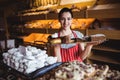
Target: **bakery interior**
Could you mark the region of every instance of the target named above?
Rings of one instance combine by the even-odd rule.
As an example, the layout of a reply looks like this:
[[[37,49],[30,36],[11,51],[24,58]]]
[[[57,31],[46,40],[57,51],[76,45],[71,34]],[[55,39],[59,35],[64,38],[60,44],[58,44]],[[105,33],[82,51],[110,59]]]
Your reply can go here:
[[[48,39],[47,41],[48,36],[58,31],[60,27],[60,25],[57,19],[58,12],[59,12],[61,8],[65,7],[72,8],[74,19],[73,18],[72,28],[73,30],[77,30],[81,32],[85,35],[87,36],[97,34],[104,34],[106,37],[106,41],[101,44],[98,45],[93,47],[91,53],[84,62],[86,63],[102,65],[109,65],[110,69],[112,69],[120,71],[120,46],[119,48],[120,42],[120,0],[67,0],[18,0],[0,0],[0,59],[2,63],[3,58],[2,54],[12,48],[18,48],[20,45],[25,46],[32,46],[42,50],[46,50],[47,55],[51,55],[52,51],[51,52],[51,47],[48,43]],[[15,71],[15,72],[11,70],[11,67],[5,66],[1,63],[0,70],[0,80],[27,80],[26,78],[24,79],[22,74],[19,74],[19,71]],[[98,22],[98,24],[100,28],[94,28],[95,24],[93,23]],[[119,79],[107,79],[110,80],[120,80],[120,76]],[[10,74],[17,74],[17,77]],[[43,79],[34,79],[36,80],[45,80]],[[9,77],[13,76],[12,77],[12,78]],[[33,79],[29,79],[32,80],[34,80]]]

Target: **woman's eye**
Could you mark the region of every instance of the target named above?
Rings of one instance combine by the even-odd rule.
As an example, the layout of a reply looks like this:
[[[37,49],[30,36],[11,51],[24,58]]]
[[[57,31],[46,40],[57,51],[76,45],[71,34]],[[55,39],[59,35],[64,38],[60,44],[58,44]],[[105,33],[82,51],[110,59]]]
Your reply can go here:
[[[61,20],[64,20],[64,18],[61,18]]]
[[[62,18],[59,20],[71,20],[71,18]]]
[[[68,18],[68,20],[71,20],[71,18]]]

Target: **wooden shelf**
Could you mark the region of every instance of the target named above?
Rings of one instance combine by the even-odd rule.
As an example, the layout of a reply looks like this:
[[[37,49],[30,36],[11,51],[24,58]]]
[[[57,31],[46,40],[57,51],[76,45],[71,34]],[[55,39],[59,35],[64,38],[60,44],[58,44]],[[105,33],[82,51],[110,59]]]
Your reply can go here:
[[[115,3],[117,4],[109,4],[101,5],[97,5],[93,7],[88,9],[87,12],[87,16],[90,18],[94,17],[95,18],[120,18],[120,13],[119,15],[120,11],[120,5],[119,7],[120,3]]]
[[[94,47],[91,49],[95,50],[99,50],[111,52],[118,53],[120,53],[120,50],[115,49],[102,46],[100,47]]]
[[[21,33],[25,34],[36,33],[45,33],[46,34],[47,33],[52,34],[59,31],[59,29],[47,28],[22,28],[24,29],[18,28],[15,28],[8,30],[12,33]],[[85,30],[74,29],[72,30],[76,30],[79,31],[85,35]]]
[[[120,36],[119,33],[120,35],[120,30],[102,30],[98,29],[100,30],[90,29],[88,31],[88,35],[98,34],[102,34],[106,35],[107,40],[108,39],[111,39],[120,40]]]
[[[92,55],[87,59],[93,60],[100,61],[108,63],[117,64],[118,65],[119,64],[120,66],[120,61],[118,61],[114,59],[111,58],[98,55]]]
[[[58,13],[51,12],[53,13],[40,14],[36,15],[32,15],[18,16],[11,16],[6,19],[10,22],[25,22],[33,20],[47,20],[58,19]],[[85,10],[80,10],[82,11],[73,11],[73,13],[74,19],[83,18],[87,17],[85,15]]]

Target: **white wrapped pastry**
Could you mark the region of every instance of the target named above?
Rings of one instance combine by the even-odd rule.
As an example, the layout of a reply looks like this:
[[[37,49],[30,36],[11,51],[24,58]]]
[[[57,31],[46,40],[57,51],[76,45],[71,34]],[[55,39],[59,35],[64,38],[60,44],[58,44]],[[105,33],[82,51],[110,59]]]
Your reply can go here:
[[[18,50],[17,48],[11,48],[13,49],[9,49],[8,52],[8,53],[12,54]]]
[[[34,68],[28,68],[23,72],[26,73],[30,73],[36,70],[36,68],[32,67]]]
[[[38,61],[36,64],[36,68],[38,69],[44,67],[45,66],[44,62],[45,64],[45,61]]]
[[[57,62],[57,57],[53,57],[51,56],[47,58],[46,59],[46,60],[48,64],[52,64]]]
[[[46,59],[48,59],[48,63],[51,64],[55,63],[57,59],[53,57],[48,58],[48,55],[46,54],[46,50],[37,49],[36,47],[26,46],[28,47],[25,47],[26,52],[25,54],[27,55],[23,55],[20,50],[23,50],[19,48],[14,48],[9,50],[9,52],[3,53],[3,62],[9,66],[10,66],[15,69],[21,72],[25,73],[29,73],[34,71],[39,68],[41,68],[45,66],[45,62],[47,62]]]
[[[27,57],[32,56],[32,52],[30,51],[26,51],[26,56],[29,56]]]
[[[21,57],[19,58],[24,57],[22,56],[24,55],[19,52],[15,52],[13,55],[17,57]]]

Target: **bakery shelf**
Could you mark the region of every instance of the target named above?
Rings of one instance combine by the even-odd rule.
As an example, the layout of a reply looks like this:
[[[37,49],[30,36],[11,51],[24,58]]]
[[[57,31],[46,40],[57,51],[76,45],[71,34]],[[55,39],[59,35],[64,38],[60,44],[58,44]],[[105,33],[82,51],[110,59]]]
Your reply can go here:
[[[95,46],[97,47],[93,47],[93,50],[99,50],[111,52],[120,53],[120,50],[115,49],[103,46],[98,46],[100,47]]]
[[[52,13],[41,14],[35,15],[28,15],[22,16],[18,16],[14,15],[16,16],[11,16],[6,19],[10,22],[24,22],[34,20],[47,20],[58,19],[58,13],[56,13],[52,12]],[[85,18],[85,11],[83,10],[79,11],[73,11],[73,14],[74,18]],[[12,20],[11,21],[11,19],[12,19]]]
[[[103,62],[115,64],[120,65],[120,61],[118,61],[114,59],[111,58],[98,55],[93,55],[88,58],[90,60],[94,60]]]
[[[102,30],[98,29],[100,30],[94,29],[89,29],[88,32],[89,35],[98,34],[102,34],[106,35],[106,38],[109,39],[120,40],[120,34],[119,36],[120,32],[119,30],[106,30],[100,29]]]

